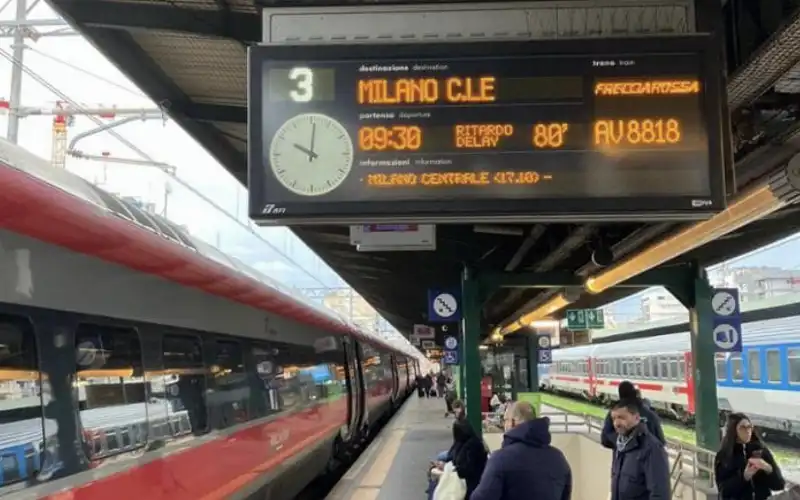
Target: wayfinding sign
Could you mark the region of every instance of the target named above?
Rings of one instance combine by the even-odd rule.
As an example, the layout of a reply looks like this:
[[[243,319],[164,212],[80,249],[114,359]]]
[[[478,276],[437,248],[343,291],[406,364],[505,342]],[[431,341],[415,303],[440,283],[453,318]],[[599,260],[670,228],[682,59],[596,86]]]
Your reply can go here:
[[[604,318],[604,311],[601,309],[574,309],[566,311],[566,315],[567,323],[566,328],[569,330],[576,331],[594,329],[602,329],[605,327]]]
[[[460,299],[460,291],[456,289],[443,290],[433,289],[428,291],[428,321],[433,323],[456,322],[461,320]]]
[[[715,43],[707,36],[628,39],[503,41],[461,43],[258,46],[249,48],[249,184],[251,217],[262,225],[409,222],[546,221],[701,219],[725,208],[720,110],[725,106],[719,94],[721,71]]]
[[[551,339],[548,334],[537,334],[536,338],[537,344],[537,355],[538,359],[537,360],[538,364],[552,364],[552,348]]]
[[[735,288],[718,288],[713,290],[711,305],[713,316],[713,334],[716,352],[742,352],[742,324],[739,291]]]

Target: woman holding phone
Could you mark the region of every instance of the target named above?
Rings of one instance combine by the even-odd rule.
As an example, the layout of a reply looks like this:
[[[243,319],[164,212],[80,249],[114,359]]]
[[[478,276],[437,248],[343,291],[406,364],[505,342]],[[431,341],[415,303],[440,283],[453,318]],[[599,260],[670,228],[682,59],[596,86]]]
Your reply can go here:
[[[748,417],[741,413],[734,413],[729,416],[721,445],[714,462],[716,481],[721,500],[762,500],[770,497],[773,491],[782,491],[786,486],[778,465],[769,450],[761,441]]]

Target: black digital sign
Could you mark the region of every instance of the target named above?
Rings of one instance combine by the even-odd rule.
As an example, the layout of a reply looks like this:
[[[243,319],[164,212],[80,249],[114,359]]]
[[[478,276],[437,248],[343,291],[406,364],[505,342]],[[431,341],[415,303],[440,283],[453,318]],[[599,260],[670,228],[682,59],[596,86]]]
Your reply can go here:
[[[725,208],[721,116],[725,111],[719,59],[707,35],[661,38],[380,45],[263,46],[250,48],[250,147],[249,168],[250,216],[264,224],[404,222],[684,220],[705,218]]]

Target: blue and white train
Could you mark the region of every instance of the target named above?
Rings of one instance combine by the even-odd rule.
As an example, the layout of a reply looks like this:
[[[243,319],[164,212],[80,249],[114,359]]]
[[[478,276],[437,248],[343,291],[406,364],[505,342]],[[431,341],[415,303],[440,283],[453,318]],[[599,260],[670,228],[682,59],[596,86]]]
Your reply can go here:
[[[655,409],[686,422],[691,422],[695,409],[695,400],[694,385],[689,331],[648,338],[582,346],[554,350],[552,365],[539,365],[540,383],[544,389],[581,396],[595,402],[605,402],[616,398],[617,387],[622,380],[631,380],[641,391],[643,397],[649,399]],[[743,352],[716,354],[717,392],[721,419],[731,412],[745,412],[761,430],[784,433],[800,439],[800,315],[750,322],[743,325]]]

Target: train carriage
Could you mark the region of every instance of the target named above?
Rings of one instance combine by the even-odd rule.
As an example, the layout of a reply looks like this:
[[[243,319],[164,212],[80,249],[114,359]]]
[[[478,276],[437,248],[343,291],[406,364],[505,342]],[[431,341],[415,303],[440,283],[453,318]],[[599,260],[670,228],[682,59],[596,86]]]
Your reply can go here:
[[[623,380],[633,381],[655,409],[686,422],[692,422],[695,409],[695,396],[689,331],[661,336],[554,350],[553,364],[548,367],[548,382],[545,389],[582,396],[593,401],[606,402],[616,398],[618,385]],[[743,349],[741,353],[718,353],[715,358],[718,398],[721,422],[730,412],[746,412],[763,431],[782,433],[800,439],[800,315],[745,323],[742,332]]]
[[[245,498],[290,499],[324,471],[348,458],[412,389],[407,367],[418,370],[415,352],[400,350],[364,332],[324,308],[307,302],[257,271],[207,245],[165,219],[115,197],[5,141],[0,144],[0,324],[0,495],[42,498],[121,499],[200,499]]]

